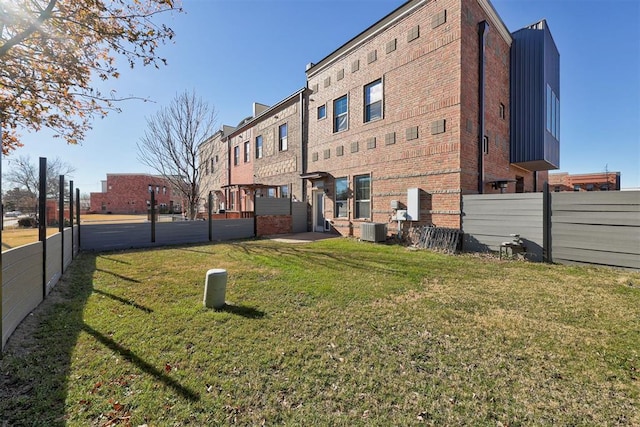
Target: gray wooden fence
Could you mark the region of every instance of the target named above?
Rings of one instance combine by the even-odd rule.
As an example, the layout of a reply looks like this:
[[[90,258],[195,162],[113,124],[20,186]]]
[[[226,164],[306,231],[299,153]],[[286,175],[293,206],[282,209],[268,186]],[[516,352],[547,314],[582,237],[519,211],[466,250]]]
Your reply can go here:
[[[475,252],[498,251],[501,243],[512,240],[511,234],[519,234],[526,247],[526,257],[533,261],[543,261],[543,193],[520,193],[515,194],[467,195],[463,195],[463,206],[462,227],[464,234],[463,247],[465,251]]]
[[[183,244],[209,242],[209,221],[175,221],[177,222],[155,223],[155,242],[151,242],[151,223],[94,224],[81,226],[81,249],[97,251],[114,250]],[[247,219],[229,219],[212,221],[212,241],[222,241],[254,237],[254,218]]]
[[[308,232],[308,210],[309,206],[307,202],[292,202],[292,214],[293,218],[292,228],[293,233]]]
[[[57,233],[47,238],[46,247],[46,261],[44,257],[44,246],[40,241],[10,249],[2,253],[2,316],[1,320],[2,338],[0,349],[4,347],[11,334],[23,319],[42,302],[57,283],[64,272],[71,263],[73,255],[77,250],[78,234],[76,225],[73,232],[71,228],[67,228],[61,233]]]
[[[602,192],[553,193],[551,199],[551,256],[554,262],[577,264],[586,263],[640,269],[640,191],[614,191]]]
[[[567,264],[593,264],[636,269],[640,269],[640,192],[636,191],[610,192],[572,192],[549,193],[549,207],[545,210],[544,193],[476,195],[463,195],[462,224],[464,235],[464,251],[497,251],[501,242],[512,240],[509,234],[519,234],[524,241],[529,259],[539,261],[546,255],[549,261]]]

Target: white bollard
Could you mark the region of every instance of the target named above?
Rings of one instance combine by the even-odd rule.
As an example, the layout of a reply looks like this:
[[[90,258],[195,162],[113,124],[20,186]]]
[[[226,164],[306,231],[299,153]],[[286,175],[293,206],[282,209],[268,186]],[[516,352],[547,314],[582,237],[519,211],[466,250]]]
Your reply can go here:
[[[218,309],[223,307],[225,304],[225,297],[227,277],[227,271],[224,269],[209,269],[206,274],[203,304],[205,307]]]

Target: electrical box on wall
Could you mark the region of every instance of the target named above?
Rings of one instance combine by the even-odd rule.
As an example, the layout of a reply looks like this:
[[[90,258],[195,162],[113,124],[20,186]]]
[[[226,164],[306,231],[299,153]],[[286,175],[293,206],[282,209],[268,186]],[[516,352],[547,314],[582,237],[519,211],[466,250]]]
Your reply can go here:
[[[390,208],[395,210],[400,209],[400,202],[397,200],[391,200],[390,204]]]
[[[403,221],[407,220],[407,211],[405,210],[398,210],[397,209],[396,214],[394,219],[397,221]]]
[[[420,205],[419,207],[420,197],[420,192],[419,188],[409,188],[407,194],[407,210],[406,219],[412,221],[418,221],[419,219]]]

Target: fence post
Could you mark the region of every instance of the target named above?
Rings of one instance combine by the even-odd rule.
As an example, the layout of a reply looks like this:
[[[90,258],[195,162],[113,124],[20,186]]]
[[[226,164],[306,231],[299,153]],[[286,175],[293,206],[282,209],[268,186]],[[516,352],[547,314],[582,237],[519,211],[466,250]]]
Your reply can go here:
[[[213,196],[212,191],[209,191],[208,196],[208,238],[210,243],[213,239],[212,232],[212,215]]]
[[[73,221],[74,204],[73,193],[73,180],[70,180],[69,199],[69,209],[70,213],[69,217],[69,221],[71,229],[71,258],[73,261],[74,255],[74,249],[73,251],[74,244]]]
[[[2,271],[3,267],[2,258],[2,249],[0,246],[0,354],[2,353],[4,344],[3,343],[3,324],[2,320],[3,316],[2,307],[3,303],[2,280]],[[2,239],[2,233],[4,222],[4,205],[0,203],[0,214],[2,214],[0,232],[0,242]],[[2,194],[2,157],[0,154],[0,194]],[[2,143],[2,127],[3,115],[0,111],[0,146]]]
[[[78,251],[80,248],[81,241],[80,239],[81,235],[80,230],[80,188],[76,189],[76,211],[78,231],[77,236],[78,234]]]
[[[65,182],[64,175],[59,175],[59,188],[58,219],[59,225],[58,229],[61,235],[61,276],[64,271],[64,248],[65,250],[64,241],[64,184]]]
[[[549,185],[546,180],[543,187],[543,261],[548,263],[552,262],[551,237],[551,195],[549,189]]]
[[[38,220],[39,240],[42,244],[43,255],[42,258],[42,298],[45,299],[46,295],[46,283],[47,285],[46,268],[47,255],[46,244],[46,224],[47,220],[46,215],[47,212],[46,207],[46,194],[47,190],[46,185],[47,159],[43,157],[39,157],[39,199]]]
[[[153,188],[151,190],[150,200],[151,206],[150,212],[151,216],[151,242],[154,243],[155,241],[155,224],[156,226],[155,217],[155,194]]]

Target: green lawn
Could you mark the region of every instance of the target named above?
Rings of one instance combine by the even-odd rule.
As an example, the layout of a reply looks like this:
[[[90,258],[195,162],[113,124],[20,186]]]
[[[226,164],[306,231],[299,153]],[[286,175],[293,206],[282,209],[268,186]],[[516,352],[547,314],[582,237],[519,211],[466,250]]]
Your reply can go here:
[[[0,419],[9,425],[198,426],[238,423],[245,425],[498,425],[640,425],[640,273],[603,269],[546,265],[476,256],[453,256],[344,239],[331,239],[297,246],[265,240],[100,254],[81,254],[47,302],[18,329],[1,361]],[[227,308],[218,311],[202,308],[204,275],[208,268],[228,269]]]

